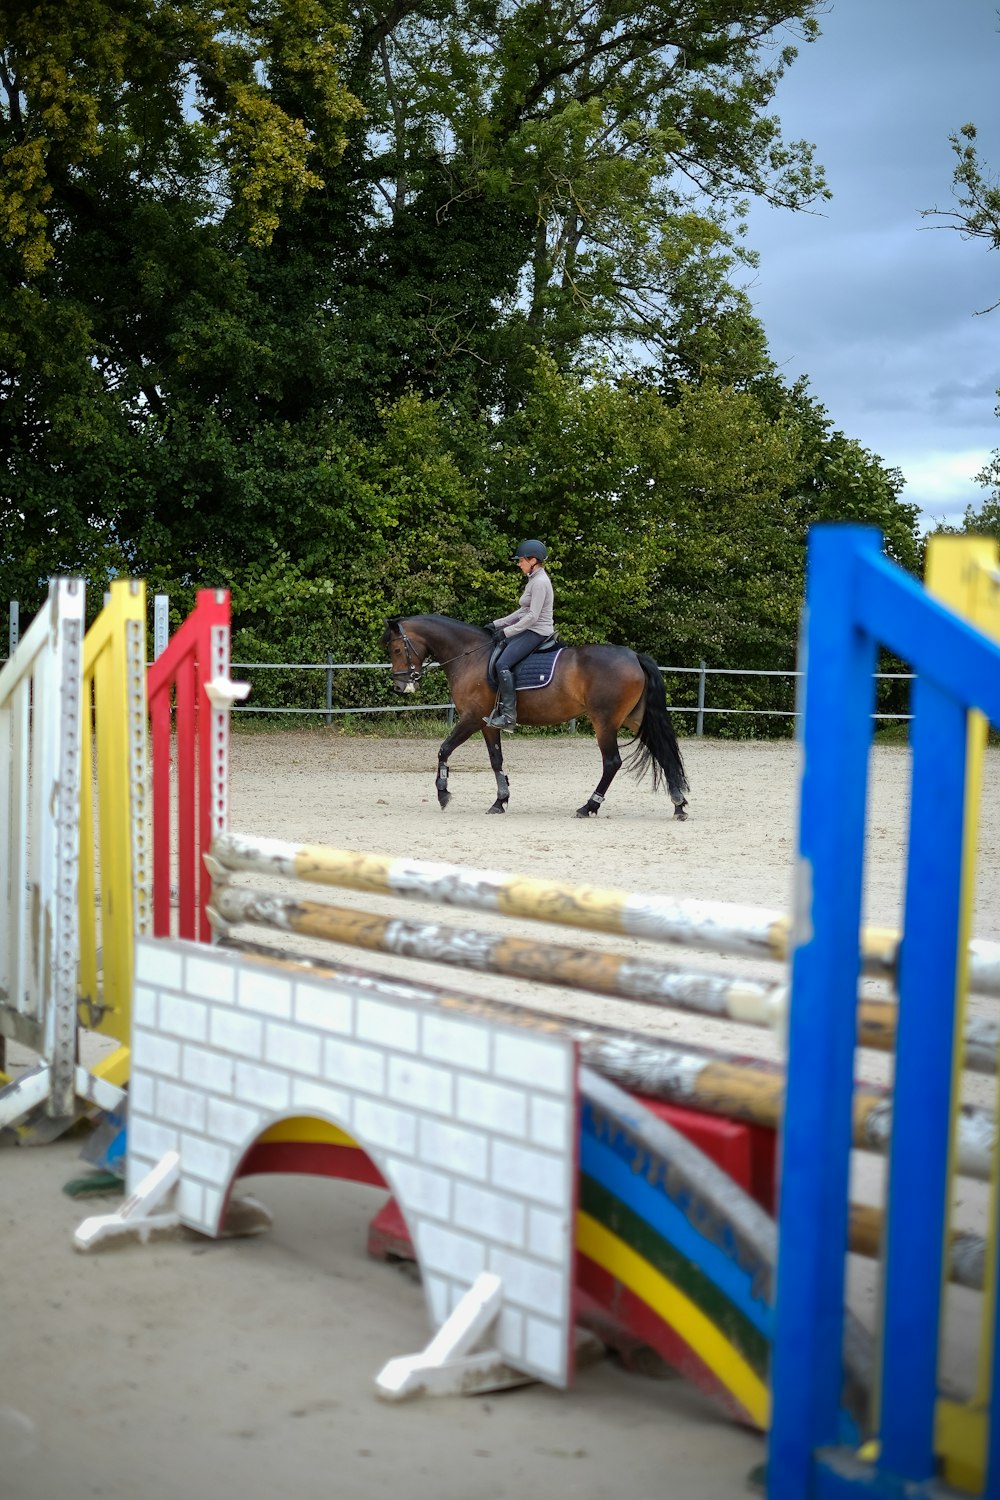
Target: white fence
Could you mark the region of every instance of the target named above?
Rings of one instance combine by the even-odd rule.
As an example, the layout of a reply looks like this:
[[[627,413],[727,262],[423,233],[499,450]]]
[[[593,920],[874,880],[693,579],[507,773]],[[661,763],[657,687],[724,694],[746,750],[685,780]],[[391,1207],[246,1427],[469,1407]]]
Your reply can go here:
[[[232,662],[232,670],[323,673],[324,699],[322,706],[261,706],[251,703],[235,704],[234,712],[240,714],[323,716],[325,725],[331,725],[334,718],[386,714],[435,713],[446,714],[450,725],[456,711],[450,701],[414,704],[410,702],[381,706],[334,706],[335,673],[353,671],[388,672],[388,662],[336,662],[331,654],[324,663],[281,662]],[[788,709],[760,709],[716,707],[707,702],[709,678],[775,677],[797,685],[803,674],[799,671],[734,668],[710,668],[702,660],[697,667],[668,665],[659,667],[664,676],[697,676],[697,704],[667,704],[671,713],[694,717],[694,733],[703,736],[706,716],[771,717],[794,719],[799,716],[798,704]],[[154,658],[159,655],[167,638],[168,595],[156,595],[154,603]],[[11,651],[16,647],[18,627],[18,604],[14,600],[10,604],[9,626]],[[913,680],[910,673],[876,673],[876,681]],[[877,713],[872,716],[879,721],[908,720],[909,714]],[[429,662],[427,671],[440,670]],[[568,727],[574,732],[576,727],[575,719]]]
[[[325,663],[233,662],[233,669],[241,672],[274,670],[316,672],[325,673],[325,703],[323,707],[270,707],[247,704],[236,705],[234,712],[241,713],[322,715],[328,725],[335,716],[383,714],[446,712],[450,723],[454,716],[454,705],[450,702],[369,707],[333,707],[334,672],[366,670],[384,672],[389,670],[389,663],[336,662],[331,658]],[[695,735],[703,736],[705,715],[798,718],[799,706],[789,709],[758,709],[713,707],[706,703],[708,677],[766,677],[783,678],[797,685],[804,674],[796,670],[780,670],[709,668],[703,660],[698,667],[659,666],[664,676],[693,675],[698,677],[697,705],[667,704],[671,714],[695,715]],[[912,673],[875,673],[875,681],[912,680]],[[877,713],[872,716],[879,720],[909,720],[909,714]],[[442,670],[429,662],[427,671]]]

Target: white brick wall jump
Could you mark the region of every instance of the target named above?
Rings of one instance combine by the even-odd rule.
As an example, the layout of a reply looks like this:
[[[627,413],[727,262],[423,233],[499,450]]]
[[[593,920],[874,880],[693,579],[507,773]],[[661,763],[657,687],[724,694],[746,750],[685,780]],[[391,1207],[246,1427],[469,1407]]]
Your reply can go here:
[[[327,1120],[349,1133],[389,1181],[414,1239],[432,1326],[438,1328],[482,1270],[502,1276],[504,1297],[496,1343],[508,1363],[559,1387],[568,1384],[572,1371],[574,1231],[577,1166],[577,1062],[574,1042],[374,994],[309,973],[300,979],[247,956],[190,943],[142,938],[137,944],[127,1183],[130,1194],[168,1149],[182,1157],[177,1207],[187,1225],[214,1236],[239,1162],[262,1133],[282,1118],[307,1115]]]

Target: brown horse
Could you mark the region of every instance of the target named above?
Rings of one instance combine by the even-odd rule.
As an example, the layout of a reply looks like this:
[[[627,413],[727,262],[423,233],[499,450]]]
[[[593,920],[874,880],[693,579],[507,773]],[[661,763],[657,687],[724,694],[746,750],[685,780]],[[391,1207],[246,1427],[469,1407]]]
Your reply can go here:
[[[654,790],[665,780],[678,818],[685,819],[687,782],[680,752],[667,708],[662,674],[653,659],[619,646],[563,647],[549,685],[517,693],[517,715],[520,725],[557,725],[587,714],[594,726],[603,762],[603,775],[589,800],[575,812],[581,818],[596,815],[622,762],[618,746],[618,729],[628,727],[638,738],[626,769],[640,775],[651,767]],[[503,814],[510,795],[508,779],[504,772],[500,730],[484,724],[497,696],[486,675],[493,638],[487,630],[444,616],[432,614],[391,618],[382,639],[391,661],[393,685],[402,693],[413,693],[428,660],[435,660],[445,672],[459,718],[439,748],[436,787],[441,808],[448,806],[448,756],[477,730],[484,735],[497,784],[497,798],[488,811]]]

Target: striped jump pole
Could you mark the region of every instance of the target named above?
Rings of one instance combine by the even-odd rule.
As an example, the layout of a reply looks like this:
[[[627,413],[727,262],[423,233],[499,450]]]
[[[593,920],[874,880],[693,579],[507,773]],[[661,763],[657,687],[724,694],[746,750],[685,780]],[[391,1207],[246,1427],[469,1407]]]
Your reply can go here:
[[[782,1118],[786,1076],[782,1065],[762,1059],[743,1057],[686,1043],[681,1046],[636,1035],[633,1030],[574,1019],[492,999],[488,1004],[508,1015],[543,1018],[547,1024],[573,1036],[590,1066],[629,1090],[706,1113],[777,1128]],[[853,1110],[853,1142],[859,1148],[882,1154],[890,1148],[892,1118],[890,1091],[879,1085],[864,1082],[855,1086]],[[996,1124],[990,1111],[966,1105],[958,1125],[958,1169],[963,1175],[988,1181]],[[358,934],[367,921],[375,921],[368,934],[375,940],[382,920],[363,913],[350,913],[342,931]],[[267,918],[271,898],[265,895],[257,910],[258,924],[288,931]],[[244,904],[238,891],[234,905],[222,904],[222,909],[235,912],[253,909],[254,892],[246,893],[251,900]],[[273,949],[236,942],[232,945],[248,951],[275,954]],[[224,896],[216,885],[213,900]],[[361,945],[378,948],[378,941]]]
[[[217,932],[234,925],[249,924],[389,954],[577,990],[782,1031],[787,1017],[788,987],[784,981],[722,975],[678,965],[640,961],[616,953],[454,927],[435,922],[409,921],[288,895],[214,883],[208,916]],[[858,1045],[874,1049],[892,1051],[896,1030],[897,1006],[885,1001],[862,999],[858,1007]],[[967,1022],[965,1066],[971,1070],[995,1074],[1000,1036],[993,1017]]]
[[[307,968],[376,994],[404,994],[411,1003],[511,1022],[530,1031],[567,1034],[577,1043],[583,1063],[631,1094],[772,1129],[780,1122],[785,1077],[777,1064],[764,1060],[731,1056],[686,1044],[682,1048],[603,1023],[585,1022],[511,1002],[443,988],[426,980],[396,979],[326,957],[292,955],[260,942],[226,935],[223,946],[252,956],[294,976]],[[889,1141],[891,1119],[886,1113],[888,1090],[864,1084],[857,1093],[856,1141],[857,1147],[884,1153]],[[975,1290],[983,1285],[984,1242],[974,1234],[955,1234],[951,1245],[949,1278]],[[879,1208],[852,1203],[848,1246],[858,1254],[876,1259],[880,1253],[883,1218]],[[982,1164],[983,1148],[970,1142],[976,1161]],[[986,1116],[978,1122],[988,1135],[991,1123]]]
[[[219,834],[212,843],[213,873],[248,871],[348,889],[436,903],[741,956],[783,961],[789,957],[791,921],[784,913],[749,905],[646,894],[633,894],[622,890],[543,880],[439,862],[413,860],[227,832]],[[873,978],[893,979],[901,940],[894,930],[869,927],[862,932],[863,972]],[[1000,996],[1000,943],[979,941],[969,944],[969,984],[978,993]]]

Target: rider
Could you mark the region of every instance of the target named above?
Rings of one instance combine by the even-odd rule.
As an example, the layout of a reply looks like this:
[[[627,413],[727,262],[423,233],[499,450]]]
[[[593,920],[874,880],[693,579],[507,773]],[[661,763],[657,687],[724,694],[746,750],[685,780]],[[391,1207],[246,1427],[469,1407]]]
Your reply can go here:
[[[538,539],[527,539],[517,547],[514,558],[527,581],[519,600],[519,607],[511,614],[491,622],[487,628],[504,636],[506,643],[497,661],[500,706],[483,721],[489,726],[509,730],[516,725],[516,694],[512,668],[539,647],[554,631],[553,608],[553,588],[544,564],[547,557],[547,547]]]

